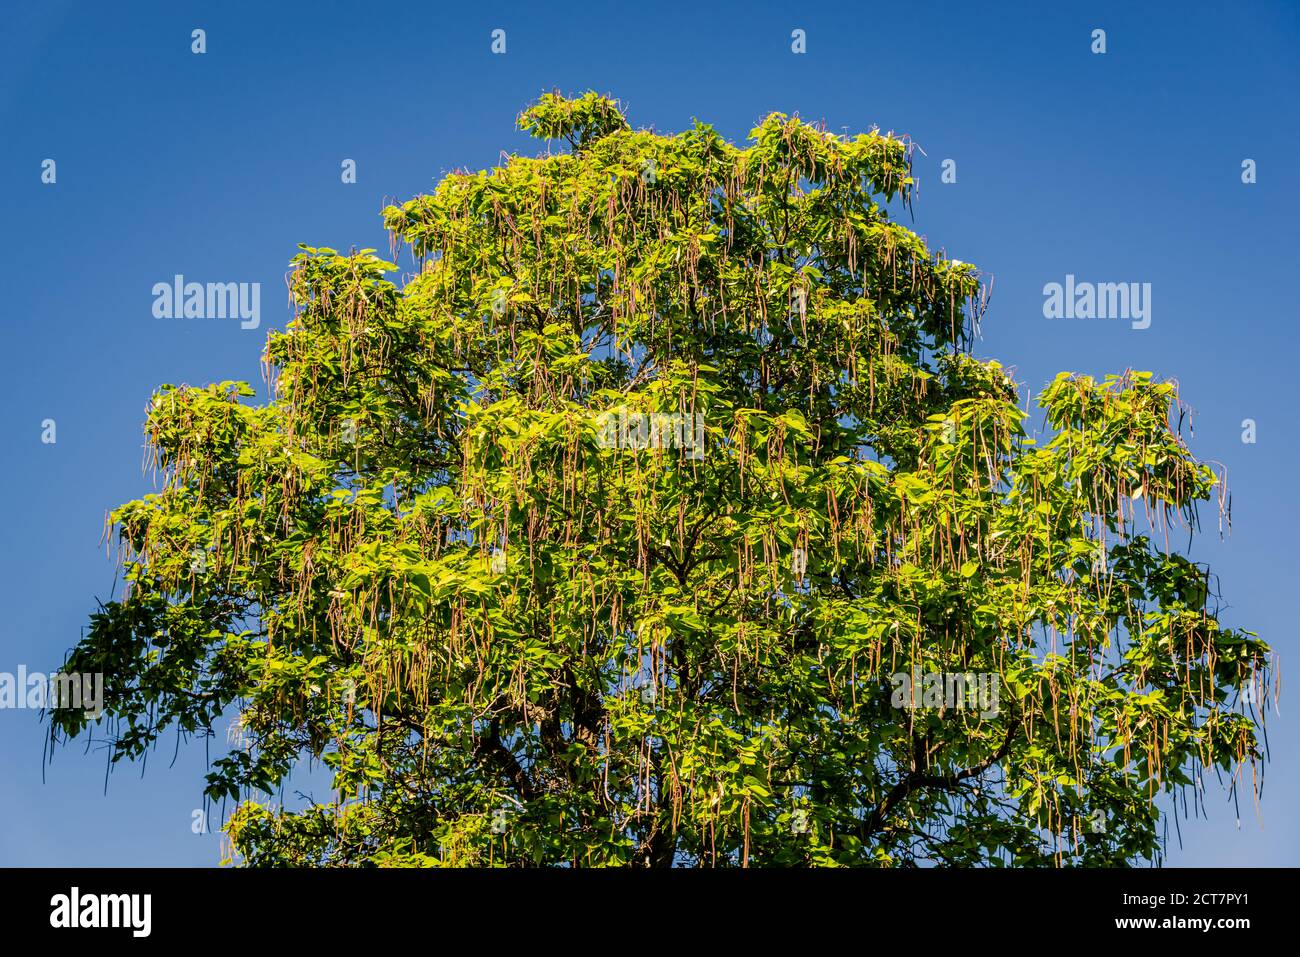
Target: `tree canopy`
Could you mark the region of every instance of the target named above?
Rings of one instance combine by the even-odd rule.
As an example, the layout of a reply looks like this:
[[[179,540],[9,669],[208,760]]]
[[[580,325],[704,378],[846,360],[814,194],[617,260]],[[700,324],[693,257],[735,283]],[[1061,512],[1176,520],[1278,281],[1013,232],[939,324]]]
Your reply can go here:
[[[407,277],[375,252],[304,247],[291,263],[292,322],[266,339],[269,397],[260,405],[248,383],[160,387],[147,412],[146,433],[158,489],[111,513],[127,587],[98,610],[64,670],[105,673],[105,716],[55,710],[50,733],[61,741],[100,721],[115,761],[141,759],[165,732],[207,736],[232,716],[241,742],[213,762],[205,795],[227,805],[232,859],[250,865],[1124,865],[1161,854],[1159,797],[1188,789],[1201,801],[1211,770],[1232,789],[1257,787],[1269,649],[1256,635],[1220,624],[1212,575],[1172,547],[1196,525],[1198,503],[1223,504],[1223,482],[1189,453],[1174,385],[1145,372],[1060,376],[1036,396],[1044,427],[1031,435],[1018,386],[1001,364],[971,354],[985,289],[977,268],[934,251],[895,218],[913,196],[910,143],[878,131],[843,137],[779,112],[762,119],[742,148],[701,123],[673,136],[631,128],[616,102],[593,93],[571,99],[548,93],[520,116],[518,127],[553,143],[544,156],[511,155],[493,170],[447,174],[432,192],[382,211],[396,257],[408,249],[417,268]],[[333,796],[296,806],[277,797],[288,771],[307,761],[333,772]],[[929,675],[991,675],[994,698],[977,708],[930,693]],[[900,707],[898,675],[917,681]]]

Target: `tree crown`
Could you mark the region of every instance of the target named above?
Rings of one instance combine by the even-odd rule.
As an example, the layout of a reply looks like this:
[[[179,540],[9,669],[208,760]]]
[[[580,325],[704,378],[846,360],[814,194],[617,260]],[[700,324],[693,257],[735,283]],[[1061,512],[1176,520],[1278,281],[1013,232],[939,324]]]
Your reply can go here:
[[[845,138],[780,113],[766,117],[739,148],[702,123],[673,136],[631,129],[613,101],[592,93],[573,99],[547,93],[518,119],[536,137],[568,140],[572,151],[444,177],[432,193],[383,210],[386,227],[419,267],[400,287],[387,278],[399,267],[375,254],[306,247],[292,261],[293,322],[266,340],[272,398],[258,406],[247,383],[161,387],[145,425],[162,488],[113,512],[129,588],[98,611],[66,670],[104,672],[114,761],[142,757],[166,728],[202,736],[233,709],[243,740],[208,775],[207,796],[239,803],[228,824],[236,858],[251,863],[1117,864],[1159,854],[1157,795],[1200,781],[1204,767],[1240,774],[1262,757],[1255,715],[1238,694],[1266,683],[1267,646],[1218,622],[1208,571],[1167,548],[1169,533],[1223,486],[1186,448],[1174,386],[1140,371],[1102,379],[1062,374],[1037,397],[1048,431],[1031,437],[1015,383],[1002,366],[968,352],[984,298],[976,267],[934,253],[888,211],[911,200],[910,144],[877,131]],[[333,771],[334,799],[294,811],[255,800],[306,759]],[[55,737],[84,731],[86,715],[54,712]]]

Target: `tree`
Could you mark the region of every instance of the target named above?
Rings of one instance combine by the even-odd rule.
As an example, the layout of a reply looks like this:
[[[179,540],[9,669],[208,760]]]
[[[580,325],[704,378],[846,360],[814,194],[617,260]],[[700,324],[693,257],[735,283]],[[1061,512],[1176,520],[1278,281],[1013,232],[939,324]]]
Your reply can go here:
[[[271,399],[257,406],[247,383],[160,388],[145,427],[162,488],[113,512],[128,589],[96,614],[65,670],[103,673],[113,761],[142,758],[165,730],[203,736],[233,713],[246,742],[214,762],[205,795],[236,804],[227,824],[235,859],[250,864],[893,865],[1119,865],[1160,856],[1158,796],[1204,787],[1203,770],[1228,773],[1233,794],[1262,760],[1260,697],[1269,691],[1268,647],[1253,634],[1219,624],[1210,574],[1167,544],[1223,486],[1186,448],[1175,386],[1139,371],[1100,380],[1062,373],[1039,397],[1045,434],[1031,438],[1012,377],[969,351],[984,289],[974,266],[938,255],[888,214],[912,199],[911,145],[879,131],[845,138],[780,113],[767,116],[739,149],[703,123],[675,136],[631,130],[614,101],[590,93],[571,100],[548,93],[518,118],[521,128],[569,149],[444,178],[432,193],[384,210],[385,225],[420,266],[400,289],[376,252],[306,248],[292,260],[293,321],[266,341]],[[334,799],[289,809],[273,801],[288,770],[306,760],[333,770]],[[83,712],[54,711],[51,732],[60,741],[87,729]]]

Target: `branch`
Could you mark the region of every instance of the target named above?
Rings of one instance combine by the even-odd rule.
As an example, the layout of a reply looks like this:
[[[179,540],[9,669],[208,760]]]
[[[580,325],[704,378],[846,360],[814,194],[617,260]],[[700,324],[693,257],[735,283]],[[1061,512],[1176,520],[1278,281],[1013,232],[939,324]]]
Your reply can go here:
[[[863,822],[859,830],[861,839],[865,842],[873,835],[880,831],[889,815],[916,790],[930,788],[952,791],[957,789],[961,782],[982,773],[1006,757],[1010,752],[1018,722],[1014,715],[1009,718],[1005,738],[997,752],[981,763],[949,775],[934,775],[914,770],[896,784],[881,803]]]

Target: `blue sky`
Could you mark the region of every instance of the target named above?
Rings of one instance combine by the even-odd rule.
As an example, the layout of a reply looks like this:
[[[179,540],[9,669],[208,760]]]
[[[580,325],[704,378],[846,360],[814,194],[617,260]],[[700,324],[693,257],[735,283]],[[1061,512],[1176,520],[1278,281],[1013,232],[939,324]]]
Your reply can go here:
[[[52,1],[8,9],[0,49],[0,365],[9,384],[0,415],[5,548],[0,551],[0,671],[53,669],[115,577],[99,535],[105,511],[150,489],[141,469],[143,407],[157,384],[245,379],[261,388],[259,358],[265,331],[288,321],[282,277],[297,245],[389,248],[378,213],[385,202],[427,191],[446,170],[492,166],[503,151],[537,152],[512,123],[519,110],[544,90],[602,90],[622,99],[633,124],[672,132],[700,117],[734,140],[774,109],[854,132],[875,126],[908,134],[920,145],[915,230],[995,278],[978,354],[1014,367],[1019,381],[1036,392],[1061,369],[1101,375],[1134,367],[1177,379],[1196,414],[1194,452],[1226,468],[1233,497],[1233,534],[1220,543],[1211,513],[1193,553],[1219,573],[1230,623],[1261,632],[1286,662],[1293,643],[1300,428],[1292,408],[1298,353],[1294,224],[1299,221],[1300,4],[1272,3],[849,4],[522,4],[184,3],[81,4]],[[146,769],[120,767],[106,783],[103,752],[64,748],[42,777],[42,729],[33,710],[0,710],[0,865],[215,864],[221,838],[191,832],[204,775],[204,745],[159,748]],[[1244,802],[1240,827],[1225,792],[1209,781],[1209,821],[1182,822],[1183,850],[1170,846],[1171,865],[1293,865],[1300,862],[1295,743],[1300,713],[1285,697],[1268,730],[1273,754],[1259,816]],[[151,288],[178,273],[200,281],[261,282],[261,329],[243,331],[237,322],[155,320]],[[1043,285],[1070,274],[1082,281],[1152,283],[1152,324],[1043,318]],[[340,163],[356,160],[357,184],[340,183]],[[207,53],[191,53],[193,29],[207,30]],[[489,51],[495,28],[506,30],[506,55]],[[791,53],[792,30],[806,30],[807,53]],[[57,161],[57,183],[41,183],[41,162]],[[1258,182],[1242,184],[1241,162],[1256,160]],[[57,443],[41,443],[43,419],[56,420]],[[1257,443],[1242,443],[1244,418],[1257,421]],[[957,182],[940,182],[943,160],[956,160]],[[1096,28],[1106,30],[1106,54],[1090,52]]]

